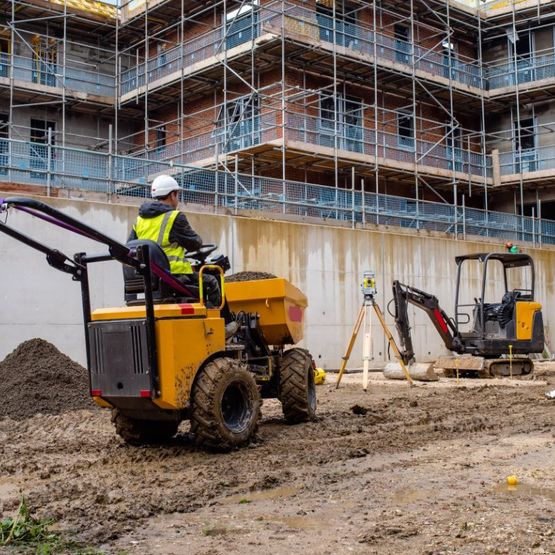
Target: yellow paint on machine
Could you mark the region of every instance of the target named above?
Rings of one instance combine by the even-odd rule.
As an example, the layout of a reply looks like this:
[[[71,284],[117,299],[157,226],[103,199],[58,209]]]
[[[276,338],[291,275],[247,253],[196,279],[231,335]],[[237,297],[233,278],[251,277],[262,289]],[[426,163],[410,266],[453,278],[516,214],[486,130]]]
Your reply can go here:
[[[179,410],[187,407],[194,379],[198,371],[211,355],[226,350],[224,321],[218,309],[208,309],[199,303],[187,304],[155,304],[156,333],[160,395],[152,401],[162,409]],[[261,331],[269,345],[295,344],[303,338],[304,312],[308,304],[306,296],[296,287],[283,278],[225,283],[225,289],[231,311],[259,314]],[[96,309],[91,316],[93,321],[127,320],[146,319],[145,305]]]
[[[161,396],[154,401],[160,407],[166,409],[183,409],[188,403],[193,382],[198,370],[210,355],[225,350],[225,339],[224,320],[219,317],[219,310],[208,310],[206,318],[201,319],[188,317],[158,321],[156,326]]]
[[[160,304],[154,305],[155,318],[190,317],[190,316],[205,317],[209,311],[202,305],[197,303],[195,304]],[[113,307],[96,309],[92,314],[92,321],[107,320],[136,319],[146,318],[146,309],[143,304],[138,306]]]
[[[156,330],[160,394],[153,402],[164,409],[177,410],[185,408],[189,401],[192,384],[199,368],[212,354],[225,350],[225,337],[224,320],[220,316],[219,310],[207,309],[199,304],[164,304],[155,306]],[[114,320],[143,319],[147,316],[144,306],[97,309],[92,313],[92,321]]]
[[[260,317],[259,321],[264,338],[271,345],[295,344],[303,338],[304,328],[304,311],[308,305],[307,298],[299,289],[283,278],[268,279],[225,283],[226,295],[230,308],[234,312],[258,313]]]
[[[518,301],[516,304],[516,334],[517,340],[532,340],[533,326],[534,315],[541,310],[542,306],[539,302],[529,301]]]

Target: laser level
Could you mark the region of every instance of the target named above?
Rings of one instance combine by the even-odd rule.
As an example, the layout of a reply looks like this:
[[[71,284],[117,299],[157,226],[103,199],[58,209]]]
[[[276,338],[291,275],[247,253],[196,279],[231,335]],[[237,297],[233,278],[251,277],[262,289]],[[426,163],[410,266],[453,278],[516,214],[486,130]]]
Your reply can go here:
[[[339,387],[340,382],[344,373],[360,328],[364,326],[363,343],[363,388],[366,392],[368,384],[369,362],[371,359],[371,313],[367,310],[372,307],[378,318],[380,324],[384,331],[390,345],[398,359],[406,378],[410,385],[413,383],[408,370],[403,361],[401,354],[389,329],[385,321],[384,315],[375,299],[377,292],[375,273],[374,271],[365,271],[362,278],[361,289],[363,296],[363,302],[358,315],[345,355],[342,359],[342,363],[338,376],[335,388]]]

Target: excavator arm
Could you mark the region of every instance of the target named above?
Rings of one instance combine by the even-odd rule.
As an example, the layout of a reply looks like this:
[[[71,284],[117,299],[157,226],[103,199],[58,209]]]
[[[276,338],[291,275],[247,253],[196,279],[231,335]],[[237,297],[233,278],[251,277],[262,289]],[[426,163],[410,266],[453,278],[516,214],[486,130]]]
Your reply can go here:
[[[413,287],[403,284],[396,280],[393,284],[393,298],[395,310],[394,317],[401,345],[401,353],[404,364],[412,363],[415,354],[412,342],[410,322],[408,316],[408,303],[412,304],[426,312],[443,341],[447,349],[451,351],[460,351],[461,344],[457,330],[452,321],[439,305],[437,297]]]

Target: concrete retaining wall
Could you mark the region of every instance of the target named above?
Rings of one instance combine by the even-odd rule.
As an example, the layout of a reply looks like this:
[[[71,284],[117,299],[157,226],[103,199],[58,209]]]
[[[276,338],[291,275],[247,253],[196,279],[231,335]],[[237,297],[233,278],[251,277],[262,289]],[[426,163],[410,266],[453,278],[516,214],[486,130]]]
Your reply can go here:
[[[391,298],[391,281],[397,279],[435,294],[448,314],[453,315],[455,272],[454,257],[459,254],[500,249],[500,244],[481,241],[456,241],[451,237],[392,229],[355,230],[320,224],[283,222],[234,216],[189,213],[190,222],[206,242],[214,242],[231,258],[233,271],[252,270],[268,271],[287,278],[306,292],[310,303],[304,344],[313,354],[318,364],[326,368],[338,368],[361,302],[359,283],[363,270],[375,269],[379,291],[378,299],[383,309]],[[83,362],[85,358],[79,287],[70,277],[49,267],[42,255],[0,233],[1,286],[0,335],[0,359],[25,339],[42,337],[52,342],[74,359]],[[72,200],[50,199],[50,204],[120,240],[125,239],[136,216],[136,206],[118,205]],[[15,210],[9,213],[9,223],[69,255],[79,251],[98,252],[103,248]],[[543,303],[547,339],[553,345],[553,311],[555,300],[553,281],[555,249],[526,249],[535,258],[537,277],[537,298]],[[121,265],[111,262],[94,265],[91,271],[93,307],[119,305],[122,301]],[[445,352],[434,329],[421,312],[411,308],[415,349],[419,360],[431,360]],[[384,337],[374,317],[372,331],[373,353],[377,361],[387,357]],[[350,366],[361,366],[361,353],[359,344],[353,354]],[[468,285],[478,288],[478,275],[472,273],[467,276]],[[500,295],[491,291],[493,299]]]

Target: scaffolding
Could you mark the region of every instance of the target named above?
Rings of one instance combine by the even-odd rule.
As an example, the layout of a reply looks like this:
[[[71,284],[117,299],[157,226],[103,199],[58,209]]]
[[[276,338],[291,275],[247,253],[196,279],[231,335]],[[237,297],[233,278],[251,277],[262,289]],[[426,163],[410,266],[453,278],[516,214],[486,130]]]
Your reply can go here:
[[[114,166],[134,158],[141,171],[162,167],[178,175],[191,166],[215,176],[213,203],[219,205],[219,181],[234,183],[238,194],[245,186],[245,178],[281,180],[281,191],[271,190],[281,201],[281,212],[288,212],[289,182],[328,188],[340,214],[342,197],[349,192],[352,225],[363,220],[356,215],[367,194],[401,197],[410,200],[416,229],[428,226],[430,205],[449,208],[449,232],[467,234],[467,210],[483,211],[486,234],[497,233],[488,223],[490,208],[500,207],[517,215],[520,237],[531,235],[525,216],[541,221],[543,193],[555,184],[555,141],[549,138],[555,128],[555,55],[553,2],[461,2],[453,0],[250,0],[198,2],[193,0],[126,0],[116,12],[99,2],[81,3],[90,9],[77,11],[65,1],[4,0],[12,15],[2,24],[9,34],[10,49],[3,48],[0,35],[0,96],[9,91],[8,136],[0,134],[0,162],[5,150],[30,141],[37,175],[51,174],[54,161],[62,176],[69,151],[87,149],[108,155],[110,192],[121,192],[146,184],[156,173],[116,179]],[[16,120],[17,110],[41,108],[57,111],[61,125],[43,129],[43,138],[37,147],[37,133]],[[94,117],[99,123],[95,133],[76,132],[67,125],[68,118]],[[18,160],[9,153],[2,180],[16,173]],[[85,47],[95,63],[86,62],[77,53]],[[391,221],[377,208],[374,223]],[[47,158],[60,145],[60,160]],[[14,44],[24,45],[25,52],[13,52]]]

